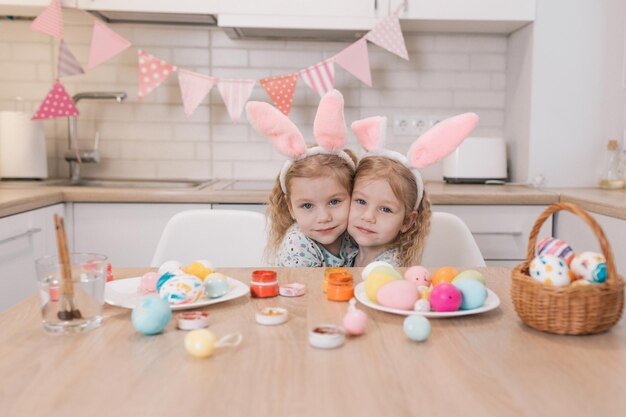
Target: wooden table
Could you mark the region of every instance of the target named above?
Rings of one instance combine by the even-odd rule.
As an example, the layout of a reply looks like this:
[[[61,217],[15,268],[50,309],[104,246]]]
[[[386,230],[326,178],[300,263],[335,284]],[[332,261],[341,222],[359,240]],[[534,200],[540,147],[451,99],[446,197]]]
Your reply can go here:
[[[509,300],[510,270],[503,268],[485,268],[488,284],[503,300],[499,309],[479,315],[450,319],[431,319],[433,333],[425,344],[408,341],[402,329],[404,317],[375,311],[360,305],[369,315],[368,334],[348,340],[344,347],[331,351],[313,349],[308,343],[308,331],[319,323],[341,323],[348,304],[327,301],[321,290],[322,269],[279,269],[280,282],[306,282],[308,293],[302,298],[253,299],[246,297],[204,308],[211,314],[211,330],[219,337],[239,330],[245,339],[238,348],[220,350],[209,359],[196,359],[187,354],[182,343],[187,332],[176,330],[173,320],[163,335],[141,336],[130,324],[130,310],[106,306],[103,327],[82,335],[50,336],[41,329],[38,301],[34,296],[0,315],[0,416],[186,416],[490,416],[626,416],[626,328],[624,319],[606,334],[581,337],[549,335],[526,327],[518,319]],[[265,306],[287,307],[292,317],[284,326],[268,327],[255,324],[254,312]],[[251,269],[225,269],[226,274],[248,283]],[[135,276],[144,270],[117,271],[118,276]]]

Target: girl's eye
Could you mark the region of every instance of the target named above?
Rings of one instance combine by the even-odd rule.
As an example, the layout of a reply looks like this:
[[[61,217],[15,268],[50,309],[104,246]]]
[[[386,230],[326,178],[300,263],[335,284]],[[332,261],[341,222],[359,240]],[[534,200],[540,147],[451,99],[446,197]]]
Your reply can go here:
[[[331,205],[338,205],[341,201],[338,199],[333,199],[328,203]]]
[[[356,199],[354,200],[357,204],[361,205],[365,205],[366,204],[365,200],[361,199]]]
[[[381,211],[385,213],[392,213],[392,210],[388,207],[381,207]]]
[[[304,203],[301,207],[305,209],[307,209],[307,210],[312,208],[312,204],[310,203]]]

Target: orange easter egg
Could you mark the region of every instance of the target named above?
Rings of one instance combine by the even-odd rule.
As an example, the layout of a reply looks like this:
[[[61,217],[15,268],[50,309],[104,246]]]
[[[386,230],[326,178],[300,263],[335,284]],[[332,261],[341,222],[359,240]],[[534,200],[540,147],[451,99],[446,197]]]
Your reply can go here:
[[[449,266],[438,268],[431,277],[431,283],[433,287],[441,283],[451,283],[454,278],[460,273],[456,268]]]

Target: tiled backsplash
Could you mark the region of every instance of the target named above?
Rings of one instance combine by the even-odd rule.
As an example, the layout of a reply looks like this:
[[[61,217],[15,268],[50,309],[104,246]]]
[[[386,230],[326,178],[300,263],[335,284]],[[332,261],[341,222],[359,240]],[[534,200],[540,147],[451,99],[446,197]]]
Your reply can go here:
[[[301,69],[333,55],[346,47],[347,43],[290,41],[230,40],[220,29],[143,25],[111,25],[112,29],[132,42],[133,46],[115,58],[83,75],[62,79],[70,95],[86,91],[126,91],[130,97],[122,103],[86,101],[79,102],[78,129],[81,147],[91,148],[96,131],[100,131],[101,164],[83,164],[82,172],[85,177],[119,178],[181,178],[202,179],[211,177],[253,179],[274,179],[282,162],[281,156],[251,130],[244,116],[238,124],[232,124],[216,87],[188,120],[184,116],[177,79],[174,75],[142,102],[137,101],[137,46],[182,68],[220,77],[258,79]],[[499,136],[503,134],[505,97],[507,37],[503,35],[405,34],[405,39],[410,58],[408,62],[372,44],[368,45],[372,72],[373,88],[367,87],[337,65],[335,85],[345,96],[347,122],[374,115],[387,115],[391,122],[394,115],[451,115],[467,111],[476,111],[482,119],[475,135]],[[15,97],[22,96],[24,107],[33,112],[52,85],[58,44],[48,36],[29,30],[29,22],[1,20],[0,25],[0,110],[16,109]],[[86,64],[91,36],[92,17],[81,12],[65,11],[65,41],[81,63]],[[62,156],[67,147],[67,120],[46,121],[50,177],[65,176],[69,173]],[[299,79],[297,86],[291,117],[312,145],[312,126],[319,98]],[[390,125],[387,142],[389,147],[405,152],[415,137],[394,136]],[[252,94],[251,100],[271,101],[258,82]],[[426,179],[441,179],[441,168],[439,164],[424,171]],[[349,146],[356,149],[356,141],[350,136]]]

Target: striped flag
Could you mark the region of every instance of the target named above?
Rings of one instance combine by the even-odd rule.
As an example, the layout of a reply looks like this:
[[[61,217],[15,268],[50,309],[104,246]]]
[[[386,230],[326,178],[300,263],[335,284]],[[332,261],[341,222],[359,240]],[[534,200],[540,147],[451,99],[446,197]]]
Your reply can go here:
[[[322,96],[327,92],[334,88],[334,64],[332,60],[326,60],[314,65],[300,71],[300,75],[307,85],[315,91],[318,95]]]
[[[51,0],[49,5],[31,24],[31,29],[37,31],[44,33],[59,39],[63,39],[63,18],[60,0]]]
[[[213,77],[179,68],[178,73],[179,84],[186,117],[189,117],[196,109],[210,91],[215,84],[217,79]]]
[[[72,53],[67,46],[64,40],[61,40],[59,47],[57,76],[59,78],[76,75],[85,73],[82,67],[79,62]]]
[[[223,99],[231,119],[234,123],[238,122],[242,111],[251,94],[256,81],[257,80],[235,79],[220,79],[218,83],[218,88]]]

